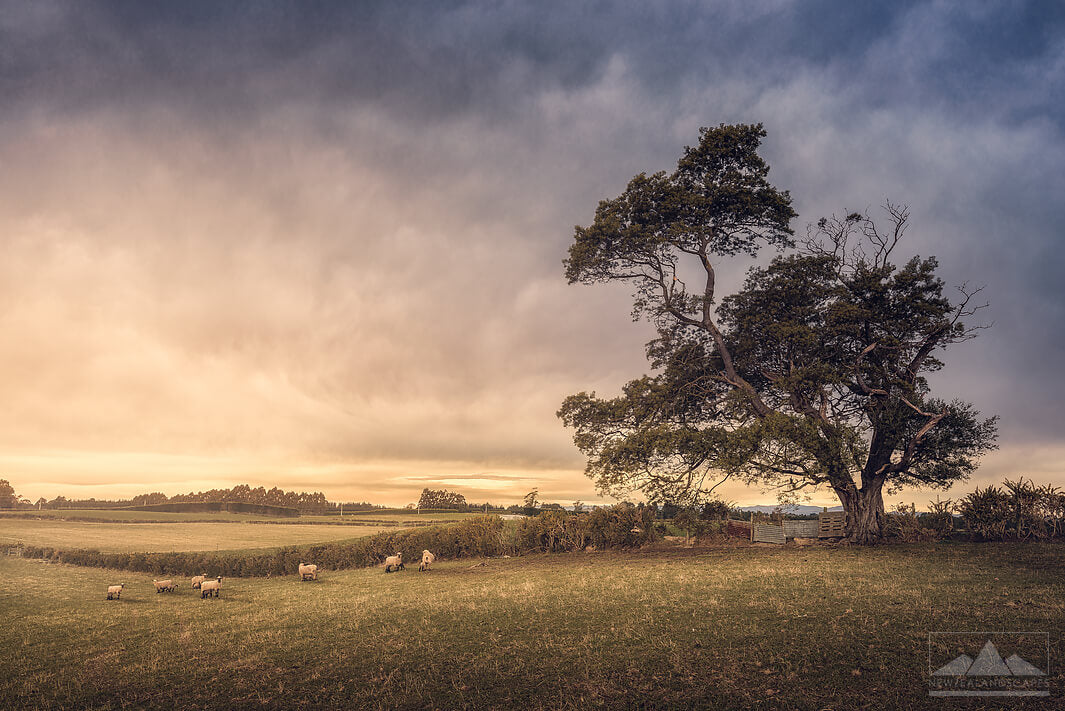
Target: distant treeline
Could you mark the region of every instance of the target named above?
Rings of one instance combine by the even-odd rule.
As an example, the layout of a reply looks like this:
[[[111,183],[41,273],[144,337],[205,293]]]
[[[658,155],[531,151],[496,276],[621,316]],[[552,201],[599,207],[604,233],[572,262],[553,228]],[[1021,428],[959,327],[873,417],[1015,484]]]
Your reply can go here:
[[[275,487],[269,489],[242,484],[229,489],[219,489],[169,496],[160,492],[142,494],[124,500],[69,499],[61,495],[50,501],[40,499],[32,504],[24,502],[22,508],[73,509],[105,509],[153,507],[168,504],[213,503],[238,503],[269,507],[278,507],[295,510],[301,513],[322,514],[339,513],[342,507],[344,512],[366,510],[375,510],[387,508],[366,502],[330,502],[322,492],[307,492],[285,491]],[[254,510],[242,510],[247,513],[261,513]],[[174,510],[187,511],[194,509],[182,508]],[[152,510],[166,511],[165,507]]]

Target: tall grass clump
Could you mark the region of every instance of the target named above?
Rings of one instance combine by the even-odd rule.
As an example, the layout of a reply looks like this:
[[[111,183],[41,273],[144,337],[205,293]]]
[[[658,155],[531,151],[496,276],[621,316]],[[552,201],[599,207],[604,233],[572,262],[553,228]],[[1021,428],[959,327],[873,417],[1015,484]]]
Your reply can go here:
[[[1025,540],[1046,540],[1065,537],[1065,492],[1050,485],[1036,486],[1033,482],[1022,479],[1015,481],[1005,480],[1003,489],[992,485],[982,489],[978,488],[959,502],[958,509],[973,539],[988,541]]]

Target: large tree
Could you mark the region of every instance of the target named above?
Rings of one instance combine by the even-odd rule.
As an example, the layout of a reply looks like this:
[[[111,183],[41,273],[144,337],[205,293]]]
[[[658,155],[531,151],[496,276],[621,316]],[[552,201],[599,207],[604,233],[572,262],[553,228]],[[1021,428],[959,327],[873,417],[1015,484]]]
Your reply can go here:
[[[13,488],[6,479],[0,479],[0,508],[15,508],[18,502],[18,498]]]
[[[633,318],[648,317],[659,334],[646,348],[653,373],[626,384],[620,397],[605,400],[584,392],[567,398],[558,412],[589,459],[586,472],[604,493],[640,490],[652,500],[697,503],[723,479],[733,477],[778,488],[785,495],[830,486],[847,512],[848,537],[858,543],[880,539],[884,516],[883,491],[906,486],[945,487],[969,475],[981,454],[994,446],[995,419],[982,419],[970,404],[935,399],[925,375],[944,366],[939,357],[947,346],[973,337],[978,329],[963,321],[981,307],[972,300],[977,291],[962,287],[955,302],[946,297],[935,259],[914,257],[899,267],[891,259],[909,224],[906,209],[888,203],[886,230],[865,213],[820,220],[797,245],[790,224],[795,216],[788,193],[772,187],[758,148],[765,133],[761,125],[721,126],[701,131],[699,145],[686,148],[674,172],[636,175],[620,197],[599,203],[592,225],[577,228],[565,265],[569,283],[629,282],[635,287]],[[765,244],[783,251],[769,265],[751,270],[740,292],[716,301],[716,265],[722,257],[756,253]],[[693,274],[700,286],[687,287]]]

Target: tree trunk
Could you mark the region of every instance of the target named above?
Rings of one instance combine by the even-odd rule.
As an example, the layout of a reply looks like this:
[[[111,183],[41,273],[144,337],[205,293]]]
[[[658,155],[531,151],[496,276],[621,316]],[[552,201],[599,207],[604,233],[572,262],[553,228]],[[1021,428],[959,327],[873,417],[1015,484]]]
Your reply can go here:
[[[846,537],[849,542],[860,544],[872,544],[880,542],[883,536],[883,526],[885,515],[882,493],[883,481],[874,481],[867,484],[860,489],[836,489],[847,516],[846,525]]]

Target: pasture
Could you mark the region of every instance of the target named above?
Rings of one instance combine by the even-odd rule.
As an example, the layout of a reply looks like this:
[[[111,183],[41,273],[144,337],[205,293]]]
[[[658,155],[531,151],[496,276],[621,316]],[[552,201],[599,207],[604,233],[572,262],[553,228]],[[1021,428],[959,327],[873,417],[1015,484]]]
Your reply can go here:
[[[877,709],[1002,707],[927,697],[927,634],[931,631],[1031,630],[1049,632],[1053,699],[1010,699],[1009,708],[1044,709],[1061,702],[1065,653],[1065,547],[1039,544],[948,544],[854,548],[749,546],[539,555],[505,559],[438,561],[427,575],[413,570],[387,575],[377,568],[323,572],[320,581],[301,583],[296,577],[224,580],[220,599],[203,601],[182,579],[175,594],[154,594],[150,575],[0,557],[0,649],[0,708],[231,708],[264,707],[437,708],[686,708]],[[104,600],[107,584],[126,583],[121,601]]]
[[[437,512],[421,514],[403,511],[366,511],[350,512],[342,516],[334,515],[306,515],[295,518],[282,518],[257,514],[222,512],[162,512],[119,509],[45,509],[41,510],[0,510],[0,521],[7,519],[16,520],[50,519],[63,520],[96,520],[108,522],[129,522],[133,523],[150,522],[164,523],[169,522],[180,523],[192,521],[223,521],[246,522],[253,521],[266,522],[277,525],[290,525],[304,523],[312,523],[338,525],[363,525],[367,522],[377,522],[384,521],[395,525],[415,523],[436,523],[464,519],[481,514],[458,512]]]
[[[243,550],[349,539],[396,528],[385,526],[340,527],[315,525],[259,525],[237,522],[202,523],[191,522],[180,525],[165,523],[143,523],[134,525],[125,523],[66,521],[0,520],[0,547],[5,548],[19,541],[28,545],[55,547],[60,549],[91,548],[106,552],[149,552]]]
[[[154,552],[246,550],[347,540],[420,524],[445,523],[463,519],[475,514],[391,515],[384,517],[348,517],[342,522],[335,517],[310,516],[293,519],[280,519],[255,515],[223,513],[171,513],[103,510],[68,510],[42,513],[53,514],[37,517],[0,515],[0,548],[6,548],[17,543],[62,549],[89,548],[107,552]],[[68,514],[68,519],[57,514]]]

